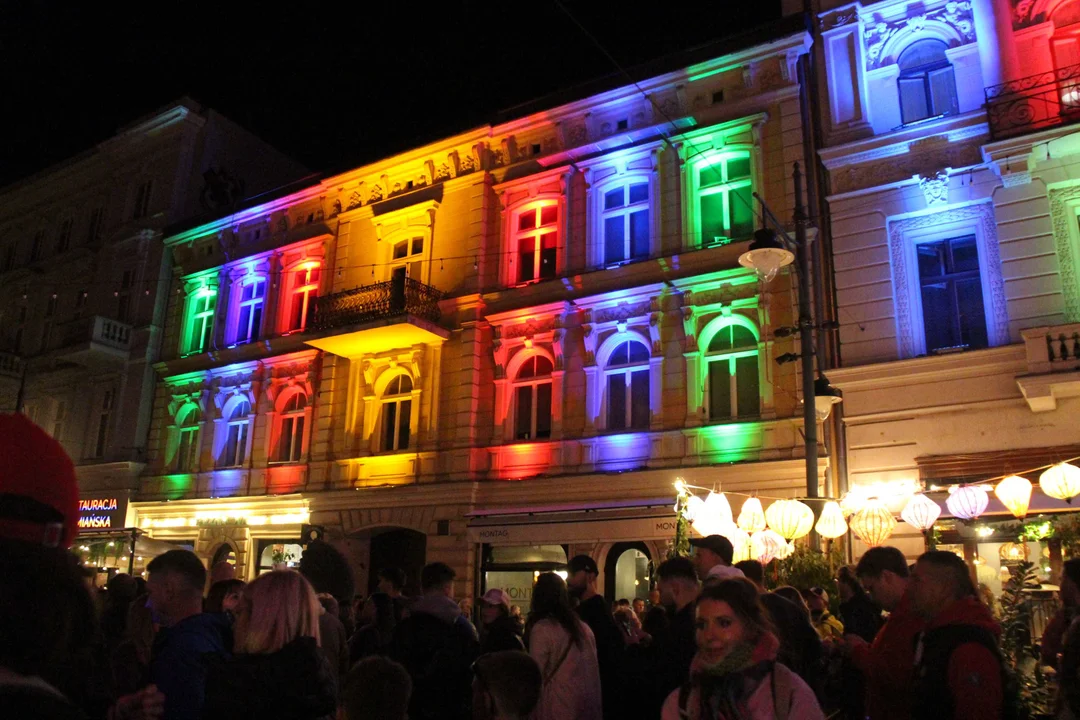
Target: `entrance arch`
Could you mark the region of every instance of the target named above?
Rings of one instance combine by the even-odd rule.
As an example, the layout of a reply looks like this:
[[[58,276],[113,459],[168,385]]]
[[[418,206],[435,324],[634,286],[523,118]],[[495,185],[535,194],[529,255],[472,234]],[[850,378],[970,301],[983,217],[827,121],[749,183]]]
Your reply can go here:
[[[612,601],[625,598],[631,600],[637,597],[645,599],[649,597],[652,561],[649,548],[643,541],[614,543],[607,554],[604,571],[604,596]]]
[[[402,592],[409,597],[421,595],[420,574],[426,560],[426,535],[415,530],[399,527],[386,527],[367,530],[354,537],[362,538],[366,534],[370,543],[367,566],[368,572],[367,590],[369,594],[377,589],[379,572],[384,568],[399,567],[406,573],[406,585]]]

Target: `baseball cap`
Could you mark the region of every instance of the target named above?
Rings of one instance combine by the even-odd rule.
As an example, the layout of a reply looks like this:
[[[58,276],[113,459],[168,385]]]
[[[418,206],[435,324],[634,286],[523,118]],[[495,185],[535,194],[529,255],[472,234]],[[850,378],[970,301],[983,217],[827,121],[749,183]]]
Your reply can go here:
[[[587,555],[578,555],[570,560],[568,570],[571,575],[583,570],[589,573],[598,575],[599,571],[595,561]]]
[[[482,597],[482,602],[492,606],[501,604],[509,610],[511,604],[511,600],[509,596],[503,589],[497,588],[493,588],[486,591]]]
[[[732,544],[725,536],[714,534],[701,538],[691,538],[689,542],[691,546],[707,549],[713,552],[721,558],[725,563],[731,564],[734,554],[734,549]]]
[[[21,413],[0,414],[0,537],[26,541],[51,546],[71,547],[78,530],[78,488],[73,463],[61,445]]]

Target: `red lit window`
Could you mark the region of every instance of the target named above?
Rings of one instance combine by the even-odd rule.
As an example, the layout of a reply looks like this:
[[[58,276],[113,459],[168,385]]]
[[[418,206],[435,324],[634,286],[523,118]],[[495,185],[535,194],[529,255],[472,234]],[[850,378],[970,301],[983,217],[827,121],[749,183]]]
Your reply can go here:
[[[292,273],[292,284],[288,308],[288,321],[287,332],[305,330],[310,311],[318,294],[318,288],[320,277],[320,267],[316,265],[302,267]]]
[[[549,204],[524,210],[518,215],[515,233],[516,259],[518,264],[516,272],[516,282],[521,283],[538,280],[553,279],[556,275],[556,266],[558,242],[558,205]]]

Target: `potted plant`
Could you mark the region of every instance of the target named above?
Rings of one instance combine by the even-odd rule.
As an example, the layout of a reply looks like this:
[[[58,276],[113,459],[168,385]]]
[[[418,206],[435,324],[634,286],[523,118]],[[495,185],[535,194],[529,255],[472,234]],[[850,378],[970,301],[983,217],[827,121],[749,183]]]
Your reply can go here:
[[[286,549],[285,545],[274,545],[272,549],[272,568],[276,570],[283,569],[287,569],[288,563],[293,561],[297,558],[294,553]]]

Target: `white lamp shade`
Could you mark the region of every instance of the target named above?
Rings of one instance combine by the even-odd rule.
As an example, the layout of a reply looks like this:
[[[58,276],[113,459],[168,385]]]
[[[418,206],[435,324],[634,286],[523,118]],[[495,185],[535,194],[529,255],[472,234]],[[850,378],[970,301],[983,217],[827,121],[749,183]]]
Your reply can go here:
[[[689,522],[693,522],[700,512],[704,502],[701,498],[695,495],[691,495],[687,500],[684,509],[684,515]]]
[[[828,501],[823,508],[821,515],[816,525],[816,530],[820,536],[830,539],[834,539],[840,537],[846,533],[848,529],[847,524],[844,519],[840,506],[836,501]]]
[[[759,499],[755,497],[750,497],[743,504],[738,519],[738,526],[744,531],[751,534],[764,530],[766,527],[766,520],[762,505]]]
[[[751,543],[751,550],[755,558],[765,566],[780,553],[782,553],[787,544],[784,538],[772,530],[767,529],[752,534],[750,537]]]
[[[946,504],[949,510],[954,516],[963,520],[973,520],[984,512],[989,502],[988,494],[984,486],[952,486],[949,490],[949,496],[946,500]]]
[[[742,530],[733,522],[721,523],[717,533],[728,539],[732,544],[734,552],[733,562],[743,559],[749,559],[750,536]]]
[[[929,531],[940,515],[941,511],[940,506],[931,499],[920,493],[912,496],[901,512],[901,518],[907,523],[923,532]]]
[[[714,521],[718,523],[729,523],[733,520],[731,508],[727,498],[725,494],[710,491],[707,496],[702,507],[702,511]]]
[[[842,497],[839,504],[844,517],[848,518],[854,515],[864,507],[866,501],[864,496],[849,492]]]
[[[788,540],[793,540],[807,535],[813,528],[814,521],[813,512],[806,504],[796,500],[777,500],[770,505],[765,514],[769,527],[781,536]]]
[[[1058,463],[1043,472],[1040,477],[1039,484],[1045,494],[1053,498],[1068,501],[1080,493],[1080,469],[1069,463]]]
[[[776,556],[776,560],[782,560],[788,557],[793,554],[795,548],[794,543],[789,542],[785,542],[783,546],[780,549]]]
[[[995,493],[999,499],[1010,511],[1016,518],[1024,518],[1028,512],[1032,491],[1032,483],[1024,477],[1012,475],[999,482],[995,489]]]
[[[879,500],[869,500],[862,509],[853,516],[850,523],[850,528],[863,542],[872,547],[882,545],[892,533],[896,525],[896,520],[884,503]]]

